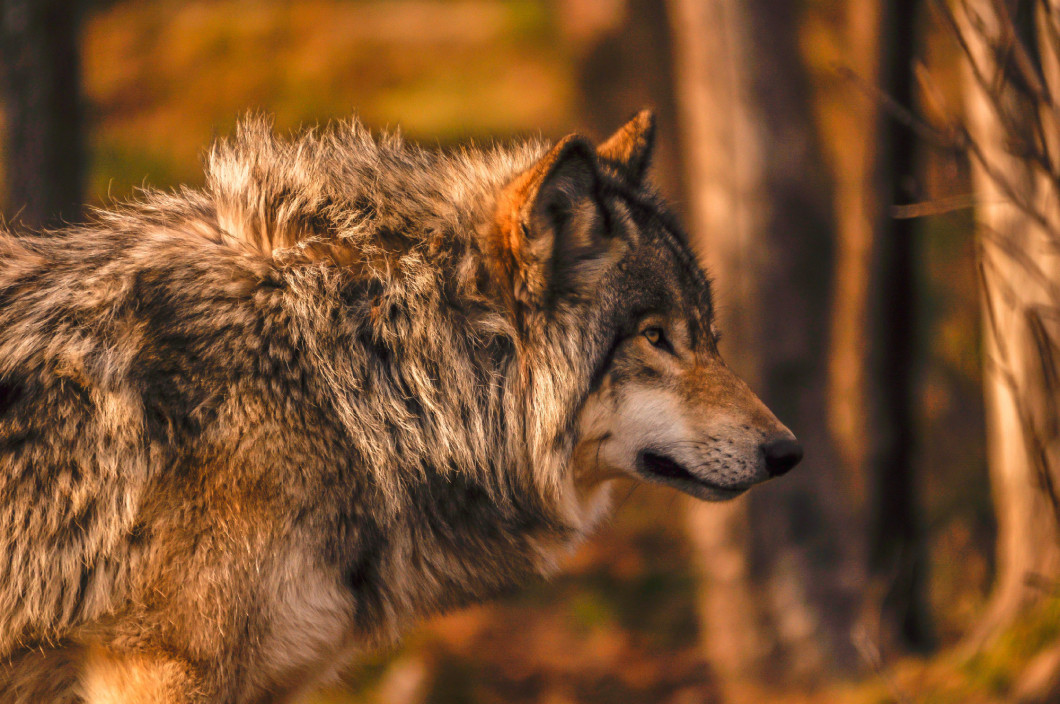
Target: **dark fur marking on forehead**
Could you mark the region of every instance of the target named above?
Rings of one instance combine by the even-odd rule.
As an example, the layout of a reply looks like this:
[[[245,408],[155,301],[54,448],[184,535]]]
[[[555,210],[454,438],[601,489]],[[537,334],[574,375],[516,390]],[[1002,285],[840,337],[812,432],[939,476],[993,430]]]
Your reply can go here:
[[[646,213],[650,219],[660,226],[658,230],[666,234],[664,240],[680,262],[687,273],[707,290],[710,290],[710,280],[704,273],[688,243],[689,239],[675,216],[663,207],[663,202],[652,193],[631,187],[623,181],[605,177],[604,184],[608,189],[625,200],[632,210]]]
[[[703,270],[688,243],[688,238],[675,216],[666,209],[660,199],[649,192],[634,188],[622,181],[605,178],[605,185],[613,194],[622,198],[633,212],[639,212],[647,215],[649,223],[658,226],[651,229],[662,234],[659,239],[675,257],[681,269],[695,284],[698,289],[697,293],[705,292],[705,300],[696,301],[705,307],[708,321],[713,317],[713,300],[710,280]]]

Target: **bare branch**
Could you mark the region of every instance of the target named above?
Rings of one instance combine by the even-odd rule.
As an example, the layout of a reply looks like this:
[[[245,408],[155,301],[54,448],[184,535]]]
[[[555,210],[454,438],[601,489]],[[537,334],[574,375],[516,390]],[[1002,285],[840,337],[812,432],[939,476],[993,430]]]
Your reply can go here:
[[[973,194],[961,194],[958,195],[934,199],[929,201],[891,206],[890,211],[893,218],[900,219],[908,219],[945,214],[956,211],[974,208],[978,204]]]

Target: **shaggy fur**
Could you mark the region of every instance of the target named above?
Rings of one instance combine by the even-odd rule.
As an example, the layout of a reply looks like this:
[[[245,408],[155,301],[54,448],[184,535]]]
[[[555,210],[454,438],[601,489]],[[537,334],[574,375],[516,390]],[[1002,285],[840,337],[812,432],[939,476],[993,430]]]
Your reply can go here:
[[[92,224],[51,233],[0,233],[0,555],[0,700],[7,702],[287,702],[357,650],[391,640],[415,619],[490,595],[552,569],[557,556],[586,533],[604,509],[609,479],[624,473],[668,483],[705,498],[728,498],[764,478],[762,443],[786,431],[717,359],[709,287],[666,209],[643,183],[652,137],[651,117],[643,113],[598,150],[581,138],[448,152],[428,151],[348,122],[287,141],[275,138],[266,120],[250,120],[210,151],[205,189],[144,193],[140,201],[98,214]],[[660,444],[659,418],[709,408],[733,431],[694,431],[703,449],[693,460]],[[673,360],[662,358],[654,330],[664,330]]]

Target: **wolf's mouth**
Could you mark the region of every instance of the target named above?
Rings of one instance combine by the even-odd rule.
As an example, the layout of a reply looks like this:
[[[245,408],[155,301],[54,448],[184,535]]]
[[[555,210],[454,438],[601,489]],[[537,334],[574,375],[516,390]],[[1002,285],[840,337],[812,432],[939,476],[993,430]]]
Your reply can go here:
[[[638,453],[637,462],[641,471],[646,474],[655,476],[668,483],[676,482],[677,484],[688,483],[700,487],[705,487],[714,491],[734,496],[743,492],[746,488],[738,488],[718,486],[692,474],[687,468],[668,456],[647,450]]]
[[[683,466],[671,458],[651,451],[642,451],[639,455],[639,463],[644,471],[665,478],[682,480],[697,483],[703,483]]]

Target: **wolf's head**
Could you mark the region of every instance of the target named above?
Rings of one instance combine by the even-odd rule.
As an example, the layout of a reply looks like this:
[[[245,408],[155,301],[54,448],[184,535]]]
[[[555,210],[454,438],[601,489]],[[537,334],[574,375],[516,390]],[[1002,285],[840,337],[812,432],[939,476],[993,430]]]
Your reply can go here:
[[[568,136],[507,186],[499,202],[497,237],[505,279],[512,281],[512,304],[525,315],[524,326],[577,329],[585,360],[585,387],[577,414],[573,469],[576,483],[591,486],[622,475],[669,485],[701,499],[722,500],[737,496],[758,482],[786,473],[800,461],[803,452],[795,437],[724,363],[719,354],[710,285],[673,218],[645,181],[653,140],[653,117],[645,110],[598,147],[577,136]]]

